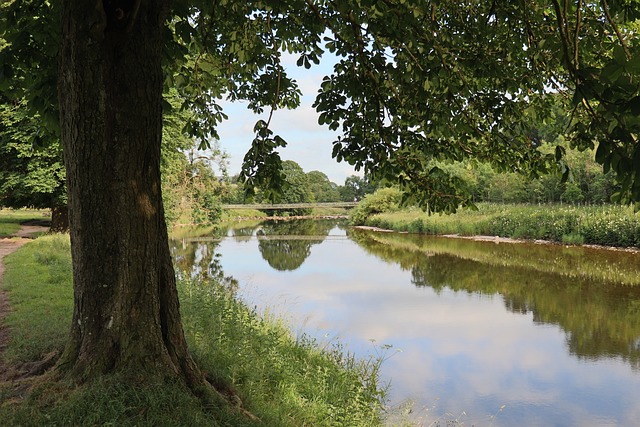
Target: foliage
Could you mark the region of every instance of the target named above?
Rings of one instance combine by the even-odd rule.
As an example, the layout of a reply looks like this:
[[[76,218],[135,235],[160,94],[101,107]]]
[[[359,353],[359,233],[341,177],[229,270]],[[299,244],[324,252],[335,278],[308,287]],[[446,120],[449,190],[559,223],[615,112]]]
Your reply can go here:
[[[14,397],[10,384],[0,384],[0,417],[9,425],[238,425],[325,426],[348,425],[368,426],[379,425],[382,393],[377,382],[378,360],[358,360],[338,346],[322,349],[319,344],[306,337],[294,338],[282,320],[259,315],[244,305],[220,281],[182,281],[179,287],[188,340],[201,366],[210,373],[210,379],[243,401],[263,421],[254,422],[232,409],[206,408],[179,383],[138,384],[129,378],[107,376],[94,383],[75,386],[65,391],[63,384],[44,383],[29,400],[8,402]],[[11,364],[36,361],[45,353],[62,350],[72,309],[71,264],[68,235],[41,237],[9,256],[3,286],[10,294],[13,309],[6,321],[12,329],[12,339],[2,357]]]
[[[206,151],[196,150],[194,140],[183,132],[183,124],[191,116],[190,112],[180,110],[181,101],[175,90],[170,90],[166,97],[167,103],[163,118],[163,135],[161,164],[163,201],[168,224],[173,226],[180,219],[189,216],[189,221],[197,225],[209,225],[217,223],[222,215],[221,198],[228,197],[229,188],[225,182],[215,176],[213,169],[217,167],[225,178],[227,156],[215,143]]]
[[[55,90],[48,90],[45,101],[41,92],[28,91],[17,83],[20,79],[35,78],[42,85],[51,85],[50,89],[55,89],[55,70],[45,67],[55,64],[55,49],[49,44],[51,40],[40,40],[27,48],[21,45],[21,35],[17,41],[9,38],[19,49],[8,49],[0,54],[5,54],[8,62],[0,75],[0,135],[0,206],[47,208],[66,205],[65,171],[62,159],[62,149],[59,141]],[[194,140],[184,132],[183,125],[193,117],[193,113],[181,109],[183,101],[174,88],[167,88],[163,121],[162,171],[163,185],[163,199],[168,223],[173,225],[185,210],[195,210],[194,218],[198,224],[216,222],[220,215],[219,203],[215,200],[223,191],[222,186],[214,182],[213,173],[205,169],[215,164],[225,173],[226,155],[214,144],[209,148],[206,159],[187,160],[186,152],[194,148]],[[49,74],[30,75],[32,67],[47,70]],[[41,32],[48,23],[41,20],[34,26]],[[35,49],[42,49],[34,58],[26,57]],[[55,5],[46,5],[36,1],[37,7],[50,8]],[[204,192],[203,186],[214,187]]]
[[[593,3],[527,0],[523,5],[472,0],[450,3],[417,1],[340,3],[293,1],[286,4],[264,1],[241,4],[222,2],[214,7],[199,1],[176,2],[167,27],[171,34],[165,45],[167,87],[178,90],[183,110],[191,112],[182,129],[205,146],[217,137],[216,125],[226,118],[219,101],[225,94],[232,100],[249,100],[248,107],[256,113],[269,112],[269,117],[256,122],[256,136],[245,159],[242,176],[250,190],[261,185],[269,195],[284,183],[278,149],[287,143],[269,129],[271,116],[277,109],[298,107],[300,91],[282,63],[284,52],[296,56],[299,67],[310,68],[327,52],[338,59],[332,74],[325,77],[315,103],[321,123],[344,133],[334,143],[334,157],[352,164],[377,181],[387,179],[412,194],[415,201],[434,210],[452,210],[472,202],[465,184],[439,167],[426,167],[433,160],[460,160],[474,158],[490,162],[499,170],[518,171],[535,176],[554,167],[556,161],[565,177],[569,177],[562,148],[545,154],[538,150],[539,123],[557,117],[558,93],[567,101],[562,108],[572,144],[582,149],[598,147],[597,162],[616,173],[621,185],[616,197],[623,201],[635,200],[640,191],[635,165],[639,152],[637,143],[640,58],[637,37],[638,0]],[[29,111],[39,112],[46,127],[55,132],[57,115],[55,90],[55,60],[59,23],[56,3],[32,0],[3,4],[3,36],[9,46],[1,52],[2,82],[15,81],[12,93],[27,100]]]
[[[390,187],[377,190],[375,193],[366,195],[362,201],[350,212],[349,218],[351,225],[361,225],[365,223],[370,216],[377,214],[392,211],[398,208],[400,203],[402,194],[397,188]]]
[[[360,201],[365,195],[373,193],[376,189],[376,185],[372,183],[368,177],[363,178],[356,175],[351,175],[345,179],[344,185],[339,189],[341,201],[347,202]]]
[[[444,170],[449,174],[457,177],[464,181],[470,190],[474,203],[483,202],[514,203],[549,203],[596,204],[609,203],[615,191],[619,190],[612,172],[604,173],[595,161],[595,150],[580,151],[567,148],[563,160],[571,169],[570,179],[564,183],[559,173],[549,173],[534,179],[527,179],[520,174],[512,172],[503,172],[497,171],[487,164],[473,161],[455,162],[433,162],[434,165]],[[557,134],[547,132],[554,142],[550,143],[541,138],[540,150],[546,152],[552,152],[555,145],[563,146],[567,143],[560,141]]]
[[[313,194],[314,201],[319,202],[336,202],[340,201],[340,196],[339,187],[334,183],[330,181],[325,173],[318,171],[312,171],[307,173],[307,178],[310,186],[310,190]]]
[[[65,172],[62,160],[62,150],[58,140],[44,148],[39,123],[41,119],[38,115],[34,116],[29,115],[24,101],[10,101],[0,93],[0,206],[17,208],[28,207],[40,209],[66,206]]]
[[[267,202],[288,203],[309,203],[315,201],[308,176],[296,162],[288,160],[282,162],[283,185],[281,192],[275,193],[265,192],[259,195],[259,200]],[[311,209],[305,208],[299,208],[279,212],[279,214],[286,213],[296,216],[302,216],[311,214]],[[268,211],[268,215],[274,215],[274,211]]]
[[[623,247],[640,247],[640,218],[631,208],[611,205],[584,207],[574,206],[544,205],[540,206],[487,204],[480,204],[479,211],[462,211],[452,215],[428,215],[416,209],[408,209],[401,212],[380,214],[370,217],[365,223],[372,226],[399,231],[407,231],[416,233],[437,234],[485,235],[529,239],[540,239],[558,242],[582,242],[589,244]]]

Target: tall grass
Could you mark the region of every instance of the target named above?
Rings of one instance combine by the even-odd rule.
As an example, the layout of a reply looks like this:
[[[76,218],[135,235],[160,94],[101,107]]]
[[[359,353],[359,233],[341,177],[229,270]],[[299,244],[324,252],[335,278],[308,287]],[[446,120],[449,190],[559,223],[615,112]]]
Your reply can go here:
[[[366,221],[367,225],[399,231],[440,235],[449,234],[472,235],[486,235],[526,239],[539,239],[567,243],[580,243],[621,247],[640,247],[640,214],[634,213],[632,208],[610,205],[599,206],[521,205],[486,204],[480,204],[478,211],[464,210],[452,215],[429,215],[418,209],[412,208],[394,212],[386,212],[370,216]]]
[[[287,324],[276,318],[266,318],[238,301],[232,293],[215,284],[199,282],[187,282],[181,289],[185,328],[190,345],[199,364],[216,378],[230,379],[253,409],[261,414],[266,425],[291,426],[309,425],[354,426],[366,426],[379,424],[380,404],[383,394],[377,382],[378,366],[375,359],[359,360],[338,346],[323,350],[313,339],[306,336],[294,338]]]
[[[338,346],[324,350],[308,337],[294,338],[284,321],[259,315],[236,298],[231,290],[217,282],[179,281],[179,288],[184,326],[190,348],[201,368],[226,389],[233,389],[243,402],[246,409],[260,418],[260,422],[254,421],[229,408],[206,408],[179,384],[132,384],[114,376],[107,376],[101,381],[75,387],[59,383],[43,385],[26,400],[15,397],[12,387],[0,384],[0,420],[2,425],[48,425],[249,426],[375,426],[381,423],[382,388],[378,384],[379,358],[357,359]],[[13,310],[5,320],[11,329],[11,342],[2,357],[10,364],[39,360],[44,354],[63,348],[72,313],[71,264],[68,237],[58,235],[39,238],[7,257],[3,289],[8,291]]]

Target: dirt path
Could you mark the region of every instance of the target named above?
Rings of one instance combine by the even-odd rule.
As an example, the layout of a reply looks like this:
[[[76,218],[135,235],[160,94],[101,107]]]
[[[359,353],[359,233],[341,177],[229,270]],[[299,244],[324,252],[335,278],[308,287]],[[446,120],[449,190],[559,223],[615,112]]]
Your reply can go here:
[[[37,224],[27,224],[22,226],[20,230],[16,233],[16,237],[8,238],[0,238],[0,378],[2,378],[5,368],[3,361],[1,356],[9,341],[9,328],[4,325],[4,320],[10,309],[7,292],[2,289],[2,277],[4,273],[4,257],[18,249],[18,248],[32,239],[36,235],[42,232],[46,232],[48,227]]]

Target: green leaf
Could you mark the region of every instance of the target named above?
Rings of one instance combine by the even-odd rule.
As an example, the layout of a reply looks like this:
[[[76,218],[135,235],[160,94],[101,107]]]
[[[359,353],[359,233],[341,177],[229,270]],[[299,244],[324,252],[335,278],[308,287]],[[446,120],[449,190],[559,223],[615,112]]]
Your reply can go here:
[[[595,159],[598,163],[603,164],[608,160],[610,152],[610,148],[608,143],[604,141],[601,141],[596,151],[595,155]]]

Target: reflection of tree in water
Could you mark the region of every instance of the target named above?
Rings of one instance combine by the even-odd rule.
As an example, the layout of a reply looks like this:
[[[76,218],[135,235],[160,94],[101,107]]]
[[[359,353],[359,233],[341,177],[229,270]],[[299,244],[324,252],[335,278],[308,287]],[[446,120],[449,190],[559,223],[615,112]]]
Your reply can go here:
[[[232,236],[236,241],[241,242],[249,241],[253,236],[256,231],[260,228],[260,224],[255,225],[236,228],[232,228],[230,231]]]
[[[640,287],[619,285],[615,283],[595,282],[579,276],[570,278],[570,274],[549,273],[520,266],[502,267],[463,258],[450,254],[440,254],[389,242],[383,243],[378,239],[369,238],[359,233],[354,239],[369,252],[385,260],[400,264],[403,269],[412,271],[412,284],[422,287],[430,287],[438,293],[448,289],[458,292],[475,293],[490,295],[501,295],[508,311],[521,314],[532,313],[535,323],[559,325],[565,332],[567,345],[571,353],[581,358],[594,359],[605,357],[620,357],[629,362],[634,369],[640,369]],[[558,251],[558,256],[562,256],[562,248],[548,247],[549,251]]]
[[[322,242],[324,237],[328,235],[331,229],[335,227],[335,221],[321,220],[293,220],[282,222],[265,222],[257,234],[260,238],[259,249],[262,256],[271,267],[279,271],[293,271],[300,267],[310,254],[311,246]],[[282,238],[286,236],[294,236],[290,239]]]
[[[225,276],[220,260],[220,254],[215,252],[219,243],[218,241],[196,242],[190,242],[186,240],[171,240],[170,245],[172,256],[178,277],[185,278],[208,280],[213,280],[223,285],[234,293],[238,289],[238,284],[237,280],[230,276]]]

